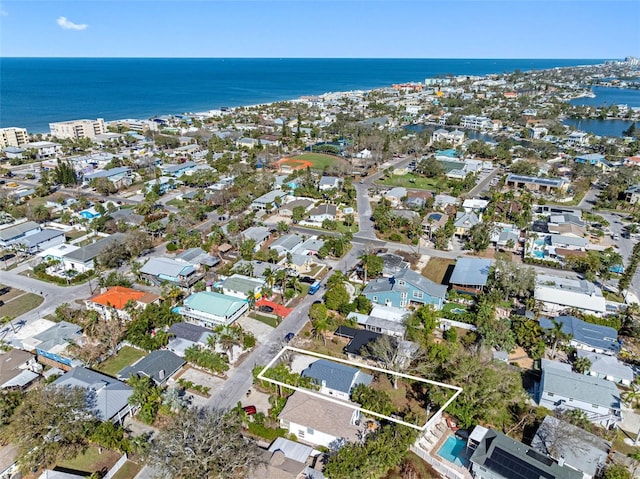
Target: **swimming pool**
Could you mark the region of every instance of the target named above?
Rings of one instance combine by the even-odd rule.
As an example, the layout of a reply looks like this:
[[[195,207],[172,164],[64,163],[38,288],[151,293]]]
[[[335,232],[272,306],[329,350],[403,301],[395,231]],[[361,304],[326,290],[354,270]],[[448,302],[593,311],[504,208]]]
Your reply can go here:
[[[466,467],[468,464],[468,457],[466,449],[466,441],[458,438],[455,436],[449,436],[437,452],[437,455],[446,460],[456,465]]]
[[[462,314],[466,312],[466,309],[458,308],[453,308],[449,311],[452,313],[457,314]]]
[[[545,240],[543,239],[536,239],[534,242],[535,244],[540,246],[545,245]]]
[[[544,257],[545,259],[545,253],[544,251],[534,250],[532,253],[535,257],[543,259]]]

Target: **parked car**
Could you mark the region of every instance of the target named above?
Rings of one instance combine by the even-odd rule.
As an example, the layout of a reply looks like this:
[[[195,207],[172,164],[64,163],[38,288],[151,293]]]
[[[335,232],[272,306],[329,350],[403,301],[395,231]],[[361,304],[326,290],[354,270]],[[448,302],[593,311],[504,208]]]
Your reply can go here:
[[[248,415],[252,415],[256,414],[257,411],[255,405],[250,405],[242,408]]]
[[[315,279],[311,277],[305,276],[300,279],[300,282],[308,284],[313,284],[315,281]]]
[[[295,337],[295,334],[292,332],[290,332],[286,334],[284,340],[285,338],[285,342],[288,343]]]
[[[270,306],[266,305],[262,305],[258,307],[258,311],[268,313],[272,313],[274,310],[274,308]]]
[[[0,295],[3,295],[8,293],[12,289],[9,287],[4,287],[0,289]]]
[[[0,307],[4,306],[4,301],[0,300]]]

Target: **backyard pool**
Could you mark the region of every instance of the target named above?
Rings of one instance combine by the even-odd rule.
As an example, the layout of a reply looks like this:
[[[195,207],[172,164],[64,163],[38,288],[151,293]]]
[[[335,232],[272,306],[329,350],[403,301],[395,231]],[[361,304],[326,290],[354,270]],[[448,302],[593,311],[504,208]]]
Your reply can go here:
[[[466,309],[458,308],[452,308],[450,311],[455,314],[462,314],[466,312]]]
[[[436,454],[446,460],[458,466],[467,467],[469,455],[466,446],[466,441],[457,437],[452,435],[453,436],[448,437]]]
[[[545,251],[535,250],[531,253],[536,257],[542,259],[546,258],[545,257]]]
[[[537,239],[533,242],[537,245],[541,246],[545,245],[545,239]]]

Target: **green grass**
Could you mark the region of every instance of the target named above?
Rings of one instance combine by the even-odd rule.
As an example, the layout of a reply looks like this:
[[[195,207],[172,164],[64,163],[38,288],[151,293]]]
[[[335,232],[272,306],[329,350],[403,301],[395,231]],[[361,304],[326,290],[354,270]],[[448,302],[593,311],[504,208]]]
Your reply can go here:
[[[274,318],[256,313],[255,312],[248,315],[250,317],[270,326],[274,328],[278,325],[276,318]]]
[[[102,449],[102,454],[99,453],[98,447],[89,447],[84,453],[79,455],[72,459],[59,462],[57,466],[84,472],[91,474],[92,473],[110,469],[117,461],[121,456],[121,454],[115,451]]]
[[[422,271],[422,275],[433,281],[438,284],[444,284],[443,280],[444,280],[448,270],[450,266],[455,265],[456,260],[445,258],[431,257],[425,266]]]
[[[81,237],[87,235],[86,231],[78,230],[74,229],[70,231],[65,233],[65,236],[68,242],[69,241],[74,240]]]
[[[285,437],[287,434],[287,430],[281,428],[273,429],[257,423],[249,422],[248,425],[248,430],[253,434],[262,438],[272,441],[279,437]]]
[[[44,300],[41,296],[31,293],[27,293],[8,301],[6,301],[4,305],[0,307],[0,317],[6,316],[13,319],[39,306]]]
[[[337,157],[330,155],[318,153],[304,153],[290,158],[292,159],[299,160],[304,160],[309,161],[313,163],[313,169],[318,169],[322,170],[327,167],[332,166],[335,162],[340,160]]]
[[[408,173],[404,175],[392,175],[376,181],[377,184],[381,184],[386,186],[403,187],[413,189],[448,191],[446,179],[440,178],[428,178],[419,176],[412,173]]]
[[[118,372],[146,355],[146,353],[128,346],[124,346],[115,356],[100,364],[98,370],[104,373],[115,377]]]
[[[185,206],[185,202],[179,199],[175,198],[166,202],[166,205],[175,206],[173,207],[181,208]]]
[[[113,479],[133,479],[139,473],[142,468],[142,466],[128,460],[118,471],[113,477]]]

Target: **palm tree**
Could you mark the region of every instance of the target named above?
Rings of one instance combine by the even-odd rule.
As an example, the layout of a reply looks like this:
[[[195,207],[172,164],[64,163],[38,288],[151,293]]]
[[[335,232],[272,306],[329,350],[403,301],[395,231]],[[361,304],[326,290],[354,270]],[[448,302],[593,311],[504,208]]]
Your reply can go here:
[[[283,306],[285,302],[285,292],[287,281],[287,274],[286,269],[279,269],[276,273],[275,277],[275,281],[279,283],[281,288],[281,299]]]
[[[294,290],[295,295],[299,294],[301,291],[301,285],[298,277],[296,276],[290,276],[288,280],[288,287]]]
[[[328,318],[323,318],[325,319],[320,319],[312,322],[312,334],[314,338],[318,338],[318,337],[322,338],[323,343],[326,347],[326,338],[325,334],[330,328],[330,324]]]
[[[571,337],[571,335],[563,331],[563,323],[557,322],[556,320],[552,320],[553,327],[546,332],[547,338],[551,341],[552,345],[552,359],[555,359],[557,351],[557,346],[562,342],[569,340]]]
[[[5,325],[3,324],[9,323],[15,335],[16,331],[15,327],[12,321],[12,318],[8,316],[3,316],[5,317],[0,318],[0,324]]]

